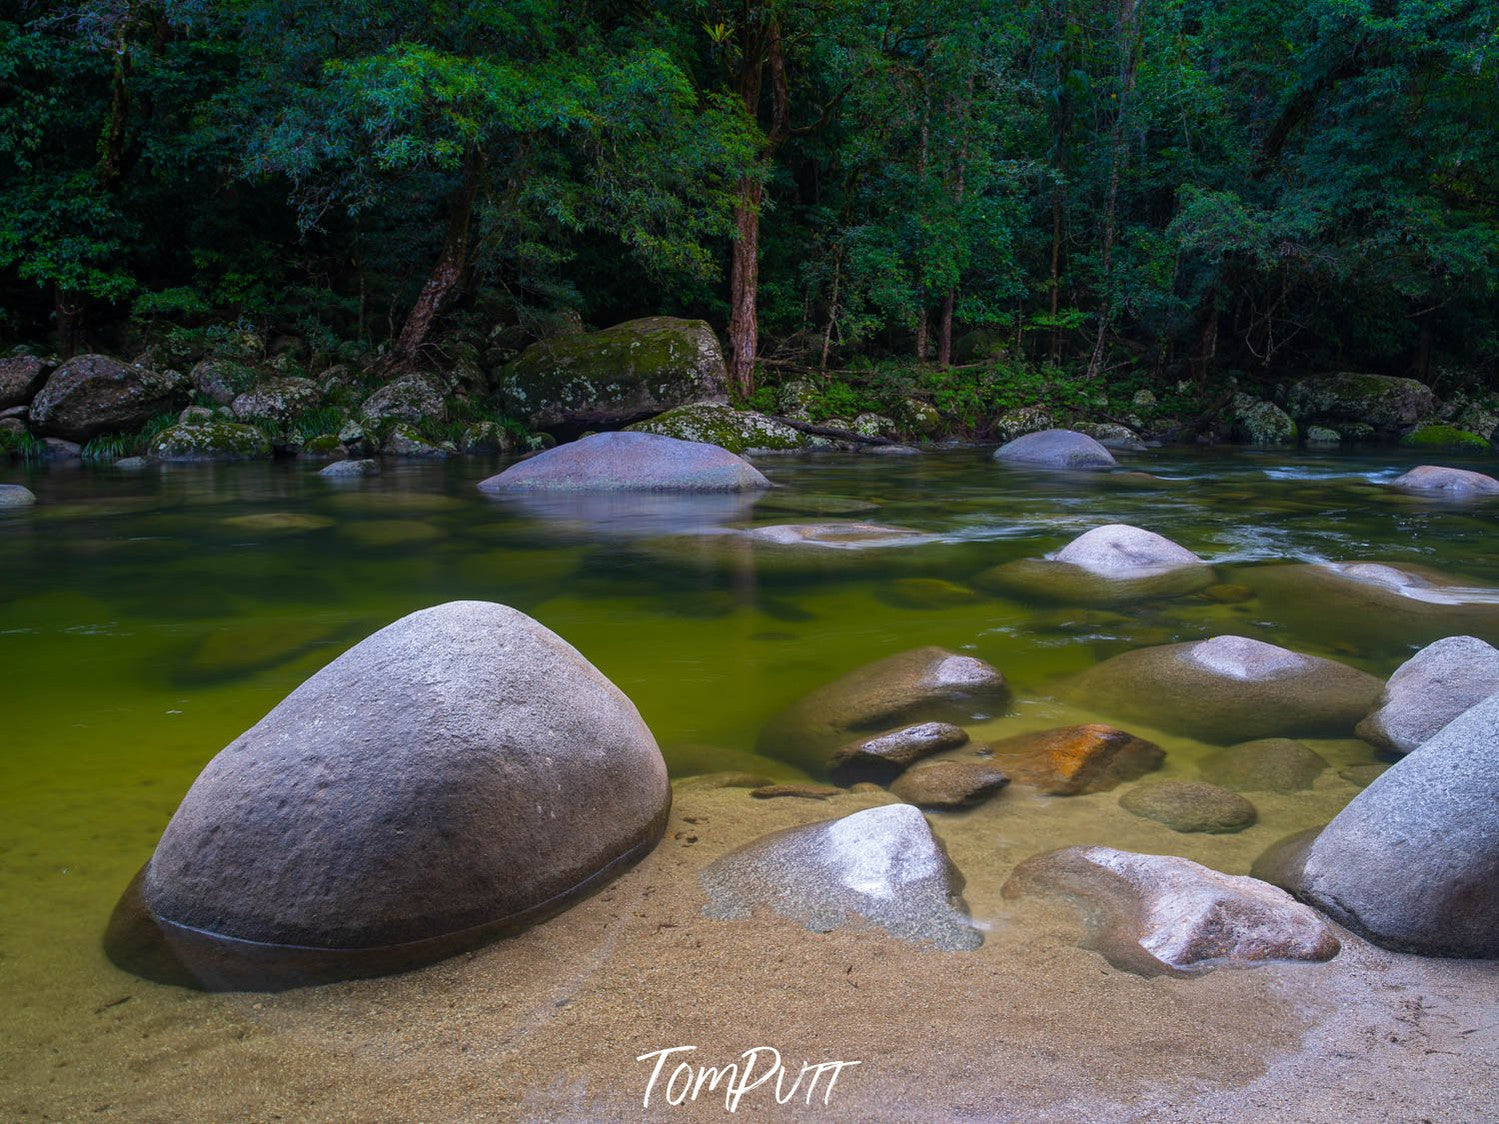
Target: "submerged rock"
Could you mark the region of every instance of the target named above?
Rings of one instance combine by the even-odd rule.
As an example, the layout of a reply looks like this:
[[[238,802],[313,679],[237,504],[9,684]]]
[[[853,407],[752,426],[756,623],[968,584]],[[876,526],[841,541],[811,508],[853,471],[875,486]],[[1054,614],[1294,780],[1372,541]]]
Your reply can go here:
[[[981,574],[975,581],[984,588],[1067,604],[1109,605],[1182,596],[1203,591],[1215,581],[1213,570],[1191,551],[1155,533],[1130,525],[1110,524],[1089,531],[1044,560],[1027,559],[1003,564]]]
[[[0,484],[0,508],[16,508],[34,505],[37,501],[36,495],[23,485],[7,484]]]
[[[761,908],[796,921],[813,931],[826,932],[862,919],[908,941],[931,944],[943,950],[970,950],[982,944],[981,934],[972,927],[959,896],[963,882],[921,813],[910,805],[896,804],[862,811],[840,819],[793,828],[766,836],[715,861],[698,876],[709,900],[702,913],[720,920],[745,920]]]
[[[1322,917],[1284,892],[1258,879],[1227,875],[1182,858],[1134,853],[1103,847],[1074,847],[1036,855],[1018,866],[1002,891],[1008,899],[1030,894],[1062,897],[1076,906],[1089,930],[1088,944],[1118,968],[1147,976],[1200,973],[1222,966],[1247,967],[1273,961],[1327,961],[1338,954],[1341,944]]]
[[[1238,636],[1220,636],[1204,641],[1147,648],[1124,653],[1094,666],[1071,682],[1067,693],[1107,713],[1220,744],[1255,738],[1290,736],[1347,736],[1377,698],[1383,684],[1377,678],[1342,664]]]
[[[979,592],[969,587],[945,579],[921,577],[897,578],[876,589],[876,596],[884,602],[902,608],[927,611],[975,604],[983,599]]]
[[[619,426],[653,417],[680,406],[696,403],[727,404],[727,372],[719,341],[706,321],[661,317],[632,320],[601,331],[560,336],[534,343],[498,374],[498,392],[507,412],[524,419],[533,430],[557,428],[577,432],[591,428]]]
[[[1434,956],[1499,958],[1499,694],[1472,707],[1368,785],[1319,833],[1281,842],[1255,866],[1268,877],[1382,947]]]
[[[1248,800],[1234,792],[1210,783],[1165,780],[1140,783],[1129,790],[1119,799],[1120,806],[1134,815],[1161,823],[1179,832],[1225,834],[1243,830],[1257,822],[1257,810]]]
[[[916,761],[936,753],[961,747],[969,742],[969,734],[959,726],[941,722],[927,722],[907,726],[872,738],[856,740],[838,748],[832,755],[829,764],[835,775],[852,779],[888,779]]]
[[[1201,762],[1201,772],[1206,780],[1233,790],[1285,793],[1308,790],[1328,766],[1326,760],[1301,742],[1286,738],[1269,738],[1242,742],[1211,754]]]
[[[1034,465],[1061,468],[1103,468],[1115,466],[1117,462],[1109,450],[1092,438],[1077,432],[1061,429],[1047,429],[1021,436],[1000,447],[994,454],[994,459],[1025,465]]]
[[[1003,768],[1016,783],[1032,786],[1055,796],[1107,791],[1125,781],[1134,780],[1160,767],[1166,754],[1159,746],[1122,730],[1098,723],[1021,734],[993,743],[989,748],[995,763]]]
[[[208,764],[171,820],[139,884],[144,916],[123,903],[112,930],[112,954],[139,947],[140,927],[154,928],[182,970],[204,988],[269,989],[400,970],[439,958],[553,914],[654,847],[664,828],[671,797],[664,762],[633,704],[571,646],[530,618],[503,605],[455,601],[412,614],[372,635],[316,674]]]
[[[1414,751],[1459,715],[1486,698],[1499,692],[1499,650],[1473,636],[1455,636],[1436,641],[1405,662],[1389,679],[1375,709],[1355,729],[1359,737],[1377,748],[1402,754]]]
[[[780,524],[750,528],[742,534],[755,542],[785,547],[803,547],[833,550],[864,550],[917,545],[931,541],[931,535],[905,528],[860,522],[823,522],[825,523]]]
[[[1499,494],[1499,479],[1474,471],[1427,465],[1421,465],[1407,472],[1393,481],[1392,486],[1415,491],[1440,492],[1455,495],[1480,495]]]
[[[738,410],[726,403],[695,403],[674,409],[626,427],[628,431],[653,433],[684,440],[712,444],[736,453],[799,450],[807,447],[807,436],[794,428],[761,413]]]
[[[743,492],[770,487],[770,482],[743,458],[715,446],[644,433],[613,432],[596,434],[550,449],[481,482],[479,488],[493,492],[545,490],[550,491],[632,491]]]
[[[892,793],[905,802],[926,808],[953,810],[971,807],[986,800],[1010,782],[1009,778],[1001,769],[982,761],[942,761],[910,769],[900,775],[889,788]]]
[[[40,434],[82,443],[101,433],[136,431],[157,414],[178,409],[188,395],[190,386],[187,377],[176,371],[159,372],[138,366],[124,364],[109,357],[91,354],[74,357],[53,371],[31,402],[29,416],[31,428]]]
[[[806,695],[766,723],[757,742],[759,752],[789,761],[815,773],[825,769],[832,753],[861,734],[882,732],[923,721],[964,721],[1005,706],[1010,690],[1002,674],[986,662],[932,646],[902,653],[868,664]]]

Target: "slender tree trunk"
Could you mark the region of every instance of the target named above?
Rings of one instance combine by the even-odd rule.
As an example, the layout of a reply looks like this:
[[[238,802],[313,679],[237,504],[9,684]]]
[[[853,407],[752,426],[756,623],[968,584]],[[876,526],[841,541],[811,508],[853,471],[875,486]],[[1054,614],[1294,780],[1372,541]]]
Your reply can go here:
[[[1049,288],[1049,308],[1052,324],[1050,335],[1049,357],[1052,364],[1057,364],[1060,359],[1062,337],[1058,321],[1060,305],[1060,271],[1063,224],[1063,189],[1059,183],[1054,185],[1052,197],[1052,235]]]
[[[949,289],[944,296],[940,316],[937,367],[944,369],[950,366],[952,354],[953,318],[955,303],[955,290]]]
[[[728,331],[729,345],[728,369],[731,383],[742,398],[754,391],[754,367],[758,342],[757,302],[760,205],[763,197],[763,183],[757,178],[747,178],[741,182],[734,216],[736,236],[732,249],[730,288],[731,317]]]
[[[841,278],[841,248],[835,255],[835,267],[828,319],[822,344],[819,369],[825,373],[828,366],[831,341],[836,325],[838,313]]]
[[[86,295],[54,285],[54,310],[59,354],[63,359],[70,358],[83,350],[83,330]]]
[[[129,24],[128,18],[120,21],[113,50],[114,62],[112,72],[110,106],[98,144],[99,155],[98,176],[101,186],[107,191],[115,191],[122,177],[125,158],[130,102],[127,80],[131,66],[127,36]]]
[[[916,328],[915,349],[917,363],[925,362],[930,350],[930,320],[928,310],[924,307],[919,311]]]
[[[476,152],[466,158],[463,182],[452,201],[446,234],[441,252],[413,306],[408,313],[396,343],[394,358],[398,364],[410,362],[426,343],[435,320],[460,286],[467,268],[470,224],[480,181],[481,162]]]

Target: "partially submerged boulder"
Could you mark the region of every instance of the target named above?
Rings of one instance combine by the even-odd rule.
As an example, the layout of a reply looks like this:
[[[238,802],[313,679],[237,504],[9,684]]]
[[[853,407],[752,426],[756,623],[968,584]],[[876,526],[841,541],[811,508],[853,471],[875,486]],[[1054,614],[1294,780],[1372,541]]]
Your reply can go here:
[[[224,461],[265,458],[272,454],[271,443],[264,433],[255,426],[219,421],[179,423],[158,434],[150,444],[149,453],[152,458],[166,462]]]
[[[736,409],[726,403],[695,403],[676,408],[626,427],[628,431],[653,433],[684,440],[712,444],[739,454],[750,452],[780,452],[800,450],[808,447],[807,434],[758,412]]]
[[[37,503],[36,495],[23,485],[9,484],[0,484],[0,509],[28,507]]]
[[[1178,832],[1224,834],[1237,832],[1255,824],[1258,812],[1251,803],[1237,793],[1210,783],[1174,780],[1137,783],[1119,798],[1119,805],[1131,814],[1158,822]]]
[[[1345,372],[1307,377],[1290,388],[1285,409],[1300,425],[1322,424],[1347,435],[1348,425],[1371,427],[1381,436],[1393,438],[1433,412],[1436,406],[1436,397],[1430,387],[1413,379],[1358,373]]]
[[[1198,974],[1221,966],[1248,967],[1272,961],[1326,961],[1337,955],[1341,946],[1329,925],[1316,913],[1274,886],[1253,878],[1226,875],[1183,858],[1132,853],[1104,847],[1073,847],[1037,855],[1020,864],[1003,887],[1007,899],[1036,894],[1059,897],[1075,905],[1089,930],[1086,942],[1116,967],[1146,976]]]
[[[1383,684],[1375,677],[1334,661],[1305,655],[1249,638],[1228,635],[1197,642],[1153,647],[1123,653],[1094,666],[1070,683],[1068,694],[1105,713],[1221,744],[1259,737],[1296,736],[1348,736],[1378,696]]]
[[[55,370],[32,401],[29,416],[32,429],[37,433],[82,443],[101,433],[136,431],[156,415],[181,408],[191,388],[187,378],[177,371],[160,372],[119,362],[106,356],[92,354],[74,357]]]
[[[1491,695],[1499,693],[1499,650],[1473,636],[1455,636],[1436,641],[1405,662],[1388,680],[1375,708],[1355,729],[1360,738],[1379,749],[1405,754],[1417,749],[1455,718]]]
[[[208,764],[171,820],[138,885],[140,911],[123,902],[110,937],[117,959],[141,948],[142,930],[158,934],[182,975],[209,989],[270,989],[398,970],[433,960],[549,916],[647,852],[662,835],[671,798],[666,770],[655,742],[632,703],[572,647],[529,617],[502,605],[471,601],[445,604],[409,615],[369,637],[317,673]]]
[[[1398,443],[1403,447],[1417,449],[1443,450],[1481,455],[1492,452],[1493,447],[1487,438],[1450,424],[1424,420],[1401,437]]]
[[[1127,732],[1099,723],[1020,734],[991,744],[992,760],[1009,774],[1016,783],[1033,786],[1055,796],[1107,791],[1125,781],[1134,780],[1160,767],[1166,754],[1159,746]]]
[[[1256,870],[1383,947],[1432,956],[1499,958],[1499,694],[1475,705],[1374,780],[1319,833],[1307,833],[1275,845],[1256,865]]]
[[[498,390],[506,411],[527,421],[531,428],[578,432],[592,428],[614,427],[640,421],[691,403],[727,403],[727,369],[717,337],[706,321],[652,317],[629,321],[601,331],[563,336],[534,343],[498,374]]]
[[[900,775],[890,787],[891,793],[905,802],[929,809],[950,810],[969,808],[986,800],[1009,783],[1009,778],[1002,770],[987,762],[946,760],[910,769]]]
[[[1021,436],[1000,447],[993,456],[996,460],[1023,465],[1059,468],[1113,468],[1117,463],[1110,451],[1090,436],[1065,429],[1047,429]]]
[[[1285,793],[1309,790],[1328,767],[1327,761],[1303,743],[1287,738],[1270,738],[1246,741],[1219,750],[1203,759],[1200,766],[1203,777],[1214,784],[1238,791],[1259,791]]]
[[[770,487],[769,481],[746,460],[717,446],[643,433],[612,432],[591,435],[575,442],[558,446],[512,466],[480,483],[484,491],[634,491],[743,492]]]
[[[959,748],[969,743],[969,734],[959,726],[941,722],[926,722],[905,726],[887,733],[851,741],[834,751],[828,764],[835,777],[848,780],[887,780],[918,760],[942,751]]]
[[[330,478],[360,478],[380,475],[381,468],[378,461],[371,459],[344,459],[329,464],[320,470],[319,475]]]
[[[997,566],[976,577],[975,583],[987,589],[1066,604],[1111,605],[1190,595],[1204,590],[1215,582],[1213,569],[1191,551],[1153,532],[1123,524],[1112,524],[1092,529],[1046,559],[1023,559]]]
[[[1436,492],[1457,496],[1499,494],[1499,479],[1479,472],[1432,465],[1420,465],[1392,481],[1392,486],[1413,491]]]
[[[936,721],[960,722],[993,713],[1007,703],[1010,690],[1002,674],[984,661],[935,647],[926,647],[893,655],[862,667],[806,695],[768,722],[758,737],[758,752],[787,760],[815,774],[826,769],[831,754],[859,735],[878,733],[919,722]]]
[[[963,882],[921,813],[911,805],[893,804],[768,835],[715,861],[698,876],[709,900],[702,913],[721,920],[745,920],[761,909],[787,917],[814,931],[824,932],[863,920],[903,939],[947,950],[971,950],[982,944],[982,935],[971,925],[959,895]]]

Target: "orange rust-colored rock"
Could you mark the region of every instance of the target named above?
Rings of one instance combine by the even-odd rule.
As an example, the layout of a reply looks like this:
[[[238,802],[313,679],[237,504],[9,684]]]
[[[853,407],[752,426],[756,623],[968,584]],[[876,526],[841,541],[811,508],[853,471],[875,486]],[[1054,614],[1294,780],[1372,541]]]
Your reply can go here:
[[[1019,735],[991,744],[995,764],[1005,769],[1014,783],[1034,786],[1052,794],[1063,795],[1105,791],[1159,768],[1165,756],[1161,747],[1122,730],[1102,724],[1087,724]]]

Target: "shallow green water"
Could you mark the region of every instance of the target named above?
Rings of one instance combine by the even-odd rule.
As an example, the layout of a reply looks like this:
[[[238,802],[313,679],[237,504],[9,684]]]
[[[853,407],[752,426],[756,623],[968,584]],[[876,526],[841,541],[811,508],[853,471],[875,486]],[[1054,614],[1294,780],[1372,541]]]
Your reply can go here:
[[[1003,468],[975,449],[911,458],[766,459],[763,468],[781,488],[756,512],[751,503],[607,500],[524,509],[481,495],[473,485],[497,466],[474,461],[392,467],[380,478],[335,486],[307,466],[266,464],[127,473],[81,469],[3,473],[40,494],[39,507],[0,517],[0,957],[34,968],[10,979],[11,1007],[44,1002],[38,981],[96,950],[97,935],[119,890],[148,855],[180,797],[205,761],[310,674],[358,639],[411,610],[459,597],[502,601],[530,613],[575,645],[637,703],[677,773],[736,765],[766,718],[807,690],[875,658],[929,643],[973,653],[999,666],[1016,686],[1015,714],[993,724],[1059,724],[1048,691],[1057,679],[1128,648],[1235,632],[1334,657],[1385,676],[1423,641],[1398,617],[1339,618],[1318,602],[1191,599],[1090,611],[960,591],[929,605],[902,578],[940,579],[963,586],[990,566],[1051,551],[1102,522],[1133,522],[1169,536],[1214,562],[1224,585],[1251,582],[1258,568],[1291,560],[1417,561],[1480,583],[1499,585],[1493,503],[1446,503],[1397,494],[1385,482],[1414,462],[1394,453],[1319,456],[1241,451],[1154,451],[1110,475],[1032,473]],[[925,541],[888,552],[822,551],[816,564],[787,563],[722,535],[671,537],[693,525],[813,521],[810,496],[852,497],[873,508],[844,516],[926,532]],[[1335,766],[1375,758],[1356,742],[1328,749]],[[1499,643],[1484,619],[1468,629]],[[45,970],[35,964],[38,947],[50,947]]]

